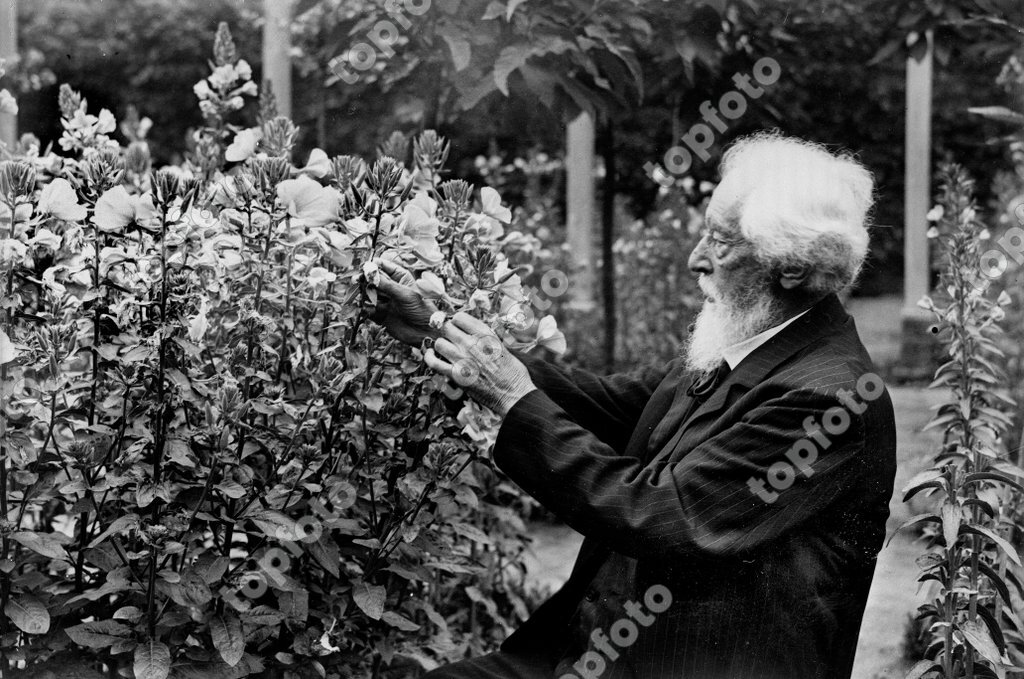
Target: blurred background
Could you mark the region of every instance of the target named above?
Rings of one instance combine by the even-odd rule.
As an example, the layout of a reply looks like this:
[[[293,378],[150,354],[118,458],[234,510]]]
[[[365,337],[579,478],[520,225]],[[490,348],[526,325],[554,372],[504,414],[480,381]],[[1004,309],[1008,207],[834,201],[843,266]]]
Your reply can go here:
[[[226,22],[257,81],[270,81],[281,109],[300,126],[299,158],[318,148],[334,155],[407,154],[409,137],[433,128],[451,140],[450,176],[497,188],[515,213],[513,228],[542,242],[530,280],[539,287],[546,271],[566,271],[569,294],[541,294],[568,337],[570,361],[605,373],[675,356],[699,298],[686,264],[723,149],[738,136],[769,128],[854,152],[874,173],[877,184],[870,260],[848,301],[868,348],[892,382],[901,437],[898,487],[930,460],[940,436],[921,432],[938,398],[921,386],[934,367],[934,350],[916,302],[936,281],[927,233],[935,186],[931,175],[938,161],[957,160],[974,176],[979,204],[1004,229],[1009,207],[1022,192],[1020,131],[1024,104],[1024,6],[1017,0],[595,0],[423,0],[396,2],[356,0],[4,0],[1,54],[16,59],[3,84],[18,97],[15,135],[33,134],[45,149],[62,135],[57,87],[66,82],[88,98],[90,111],[107,108],[120,120],[152,120],[146,139],[156,164],[180,163],[191,154],[191,131],[203,125],[193,86],[210,71],[206,58],[219,22]],[[862,635],[857,677],[896,677],[921,650],[913,623],[917,547],[904,535],[883,552]],[[716,107],[765,56],[779,64],[780,77],[713,135],[706,158],[694,157],[684,173],[665,170],[665,153],[706,120],[705,101]],[[538,523],[533,569],[538,587],[555,587],[566,577],[579,537],[557,524]],[[892,527],[913,513],[894,497]]]

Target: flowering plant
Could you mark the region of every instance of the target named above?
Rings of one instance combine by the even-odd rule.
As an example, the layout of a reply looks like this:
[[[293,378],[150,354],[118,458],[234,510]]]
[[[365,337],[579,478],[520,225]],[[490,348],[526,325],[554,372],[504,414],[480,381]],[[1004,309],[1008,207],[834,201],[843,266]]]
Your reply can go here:
[[[0,165],[0,552],[0,667],[66,668],[68,660],[140,678],[278,676],[404,676],[492,647],[530,607],[523,594],[524,525],[514,509],[525,500],[493,467],[488,456],[498,421],[423,366],[420,351],[400,346],[368,318],[376,301],[372,283],[381,259],[399,263],[417,274],[417,287],[447,315],[463,309],[486,321],[512,346],[564,348],[552,318],[523,323],[514,310],[527,299],[505,252],[503,225],[512,217],[495,190],[477,195],[466,181],[441,181],[449,144],[430,130],[414,140],[411,164],[385,154],[373,162],[315,151],[301,168],[290,161],[297,129],[264,96],[254,129],[229,122],[255,89],[223,26],[218,35],[212,74],[195,88],[208,124],[185,165],[150,171],[142,124],[126,149],[112,141],[113,115],[89,115],[86,101],[67,86],[60,91],[68,155],[58,163],[23,157]]]

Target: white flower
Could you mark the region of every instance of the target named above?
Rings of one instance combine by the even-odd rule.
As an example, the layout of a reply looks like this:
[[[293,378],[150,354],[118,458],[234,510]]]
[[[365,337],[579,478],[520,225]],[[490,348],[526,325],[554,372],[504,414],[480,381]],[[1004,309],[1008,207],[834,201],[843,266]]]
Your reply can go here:
[[[17,102],[11,93],[6,89],[2,89],[0,92],[0,113],[6,113],[12,115],[17,115],[19,110]]]
[[[416,282],[416,286],[424,296],[429,299],[439,299],[446,297],[446,292],[444,282],[435,273],[428,271],[424,271]]]
[[[258,96],[258,87],[254,81],[248,81],[241,87],[236,90],[238,95],[251,96]]]
[[[306,166],[297,171],[306,174],[316,178],[322,178],[328,174],[332,168],[330,159],[322,149],[314,148],[310,154]]]
[[[939,237],[940,233],[938,229],[934,225],[928,229],[926,234],[927,238],[932,239]]]
[[[336,281],[337,275],[322,267],[312,267],[308,274],[307,280],[310,285],[315,288],[325,287],[330,283]]]
[[[244,107],[245,103],[243,98],[237,95],[230,98],[226,103],[227,106],[233,110],[239,110]]]
[[[39,246],[47,249],[51,251],[55,251],[59,249],[62,237],[45,228],[40,228],[32,238],[28,241],[30,245]]]
[[[558,355],[564,354],[567,349],[565,334],[558,330],[555,318],[551,315],[547,315],[542,318],[538,324],[536,340],[537,344],[548,349]]]
[[[0,328],[0,365],[2,365],[12,361],[18,356],[18,352],[13,343],[4,331]]]
[[[364,219],[356,217],[358,218],[352,218],[344,222],[345,227],[349,235],[353,238],[358,238],[358,237],[369,233],[370,226]]]
[[[339,194],[333,189],[323,186],[303,174],[295,179],[282,181],[277,188],[277,198],[292,218],[294,226],[323,226],[337,220],[340,206]]]
[[[93,221],[100,231],[109,232],[117,232],[122,230],[135,219],[135,210],[131,197],[122,185],[117,185],[101,195],[96,204]]]
[[[235,72],[240,80],[250,80],[252,76],[252,71],[251,67],[246,60],[240,59],[234,67]]]
[[[193,86],[193,90],[197,98],[204,100],[209,98],[214,94],[205,78],[198,82]]]
[[[362,274],[365,280],[372,286],[377,286],[379,282],[380,272],[378,265],[375,261],[368,261],[363,264],[362,269]]]
[[[218,89],[232,85],[238,78],[235,68],[230,64],[226,64],[221,66],[216,67],[208,78],[210,85]]]
[[[117,129],[116,120],[112,112],[107,109],[102,109],[99,114],[96,126],[96,132],[100,134],[106,134],[114,132]]]
[[[437,311],[432,313],[429,320],[429,325],[430,327],[438,330],[442,328],[447,319],[446,314],[442,311]]]
[[[84,219],[87,215],[87,209],[78,203],[77,195],[70,183],[66,179],[57,178],[42,189],[38,205],[39,211],[44,214],[48,214],[65,221],[78,221]]]
[[[477,289],[473,292],[467,303],[467,307],[470,309],[480,309],[484,311],[490,311],[492,307],[491,300],[491,295],[489,291]]]
[[[202,340],[208,330],[209,324],[207,316],[209,309],[209,304],[207,299],[201,299],[200,308],[196,316],[190,320],[188,332],[189,338],[194,342],[198,342]]]
[[[511,210],[501,205],[501,198],[498,192],[494,189],[490,187],[485,187],[481,189],[481,201],[484,214],[506,224],[510,223],[512,218]]]
[[[26,245],[19,240],[12,238],[4,238],[0,240],[0,266],[6,266],[11,263],[26,264],[28,249]]]

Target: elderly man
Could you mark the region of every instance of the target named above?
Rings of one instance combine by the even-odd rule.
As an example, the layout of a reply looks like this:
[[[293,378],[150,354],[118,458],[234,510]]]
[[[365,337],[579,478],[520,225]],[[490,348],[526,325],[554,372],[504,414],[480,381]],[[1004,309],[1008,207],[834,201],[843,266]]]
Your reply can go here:
[[[850,676],[860,623],[884,532],[895,469],[895,431],[891,401],[836,293],[853,283],[867,252],[866,216],[873,200],[870,173],[853,159],[800,140],[765,134],[741,140],[726,153],[706,217],[706,230],[688,260],[706,298],[680,359],[633,373],[601,377],[504,351],[479,363],[480,378],[466,391],[504,417],[493,456],[508,476],[586,538],[570,578],[496,653],[437,670],[428,676],[435,679],[545,677],[667,679],[839,679]],[[386,303],[377,316],[398,338],[416,344],[429,335],[429,307],[390,270],[379,286]],[[458,360],[472,360],[488,327],[464,313],[448,322],[425,359],[430,367],[449,376]]]

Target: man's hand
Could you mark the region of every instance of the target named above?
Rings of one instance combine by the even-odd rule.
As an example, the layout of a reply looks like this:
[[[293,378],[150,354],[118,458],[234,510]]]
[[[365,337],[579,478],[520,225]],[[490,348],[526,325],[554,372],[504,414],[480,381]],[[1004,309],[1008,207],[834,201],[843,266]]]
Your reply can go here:
[[[430,368],[450,378],[464,389],[474,400],[504,417],[518,400],[535,389],[526,367],[507,350],[501,341],[486,324],[464,312],[458,312],[443,328],[443,336],[436,340],[434,347],[425,351],[425,361]]]
[[[415,287],[415,279],[410,272],[398,265],[387,260],[381,260],[379,264],[380,274],[375,286],[378,292],[378,302],[370,316],[371,320],[383,325],[392,336],[401,341],[412,346],[420,346],[425,339],[438,337],[439,333],[428,325],[431,315],[438,310],[434,304],[421,296]]]

